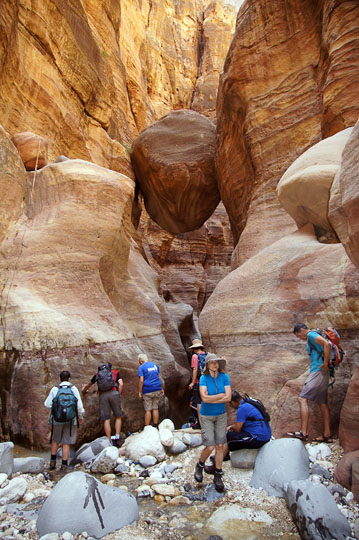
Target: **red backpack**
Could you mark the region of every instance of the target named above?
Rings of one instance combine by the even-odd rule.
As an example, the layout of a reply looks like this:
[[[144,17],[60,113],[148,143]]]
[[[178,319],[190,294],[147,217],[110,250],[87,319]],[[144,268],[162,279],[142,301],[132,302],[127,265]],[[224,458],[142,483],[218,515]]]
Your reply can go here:
[[[344,351],[340,344],[340,335],[337,330],[333,327],[328,327],[324,329],[316,329],[312,330],[320,335],[330,343],[331,349],[330,358],[328,364],[329,369],[331,378],[335,376],[335,370],[340,364],[343,360],[345,352]],[[319,352],[313,344],[310,344],[310,347],[313,347]]]

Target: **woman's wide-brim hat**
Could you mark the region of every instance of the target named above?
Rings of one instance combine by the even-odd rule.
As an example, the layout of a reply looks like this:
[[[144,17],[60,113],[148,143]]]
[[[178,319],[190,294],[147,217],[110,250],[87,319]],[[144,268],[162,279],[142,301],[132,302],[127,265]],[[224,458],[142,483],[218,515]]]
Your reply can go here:
[[[200,339],[195,339],[193,340],[192,341],[192,345],[188,347],[189,349],[198,348],[203,348],[203,345]]]
[[[205,362],[206,368],[208,364],[208,363],[212,361],[218,361],[219,365],[220,370],[224,370],[226,365],[226,360],[223,358],[221,358],[217,357],[217,355],[213,353],[208,353],[206,357]]]

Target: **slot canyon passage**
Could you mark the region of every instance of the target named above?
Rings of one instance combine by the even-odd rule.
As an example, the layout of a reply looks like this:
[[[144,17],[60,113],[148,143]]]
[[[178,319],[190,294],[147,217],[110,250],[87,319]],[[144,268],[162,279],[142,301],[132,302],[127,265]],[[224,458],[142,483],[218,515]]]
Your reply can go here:
[[[166,392],[160,407],[160,420],[171,419],[176,432],[190,417],[191,342],[201,338],[206,350],[224,359],[232,388],[261,399],[270,413],[275,443],[300,428],[298,396],[310,370],[305,343],[294,337],[293,326],[303,322],[310,328],[337,328],[345,354],[328,393],[332,442],[327,458],[336,474],[327,480],[347,491],[333,498],[353,529],[339,538],[358,538],[359,474],[359,6],[357,0],[61,0],[2,0],[0,15],[0,279],[1,285],[0,444],[13,443],[31,452],[50,453],[48,411],[43,404],[62,370],[70,370],[72,383],[80,389],[97,371],[97,366],[110,361],[123,378],[122,429],[124,436],[144,431],[144,409],[138,394],[138,354],[143,353],[160,368]],[[288,502],[248,485],[252,472],[224,463],[225,497],[170,504],[172,499],[195,487],[192,473],[201,450],[189,446],[185,452],[171,455],[181,465],[170,482],[181,484],[182,490],[139,497],[140,521],[113,533],[109,538],[156,538],[206,540],[213,533],[225,540],[259,538],[321,538],[300,529]],[[85,413],[74,450],[104,436],[95,391],[82,396]],[[28,491],[54,489],[67,477],[45,471],[42,480],[28,474]],[[21,534],[2,502],[0,482],[0,519],[12,529],[5,538],[40,538],[36,527]],[[310,403],[309,441],[324,434],[319,407]],[[140,486],[138,460],[132,459],[132,476],[120,476],[130,494]],[[242,504],[240,516],[215,517],[215,511]],[[244,515],[251,507],[271,518]],[[118,488],[118,477],[105,480],[109,487]],[[210,522],[224,523],[211,532]]]

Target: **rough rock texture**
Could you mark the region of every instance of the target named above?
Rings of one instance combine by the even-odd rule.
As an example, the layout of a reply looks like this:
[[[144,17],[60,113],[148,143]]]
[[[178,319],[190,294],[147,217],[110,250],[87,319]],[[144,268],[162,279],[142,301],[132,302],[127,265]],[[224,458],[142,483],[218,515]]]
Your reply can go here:
[[[160,290],[166,300],[171,303],[173,316],[178,317],[182,310],[180,303],[187,305],[186,316],[180,318],[179,323],[181,336],[195,337],[196,333],[193,329],[193,319],[188,309],[190,305],[197,316],[203,306],[212,293],[217,283],[227,275],[230,270],[233,242],[227,214],[221,202],[212,215],[201,228],[195,231],[174,235],[161,229],[157,224],[150,220],[147,213],[143,212],[138,232],[142,242],[142,247],[147,260],[160,276]],[[187,344],[191,345],[191,338]]]
[[[345,452],[351,452],[359,450],[359,366],[357,366],[351,379],[341,412],[339,435],[341,445]]]
[[[336,176],[332,186],[329,204],[329,219],[339,238],[344,246],[349,257],[358,267],[359,265],[359,214],[358,210],[359,198],[359,173],[358,169],[359,155],[359,122],[357,122],[345,147],[342,156],[341,167]]]
[[[133,145],[131,160],[144,200],[146,209],[150,217],[166,231],[176,234],[198,229],[212,214],[219,202],[219,196],[214,165],[214,154],[216,133],[214,124],[204,116],[189,110],[173,111],[143,131]]]
[[[359,106],[358,102],[359,74],[358,49],[359,29],[357,24],[359,8],[356,0],[345,2],[338,0],[303,1],[287,0],[249,0],[241,6],[238,16],[235,36],[230,47],[220,82],[217,106],[217,120],[218,134],[216,160],[220,193],[229,216],[236,242],[246,224],[232,263],[237,266],[277,239],[294,230],[294,223],[279,207],[275,192],[278,180],[295,158],[320,140],[353,125],[357,121]]]
[[[349,490],[351,490],[352,482],[352,466],[354,462],[358,460],[359,456],[359,450],[347,453],[344,457],[340,460],[335,469],[334,475],[336,480],[342,485]]]
[[[41,168],[48,164],[48,140],[33,133],[29,132],[23,132],[21,133],[17,133],[12,137],[12,141],[18,151],[27,171],[31,171]]]
[[[142,404],[133,391],[133,385],[137,383],[137,354],[143,351],[160,366],[170,401],[182,394],[187,382],[188,364],[176,323],[159,293],[157,276],[141,256],[140,251],[132,239],[131,209],[134,191],[134,182],[123,175],[81,160],[67,160],[44,168],[36,173],[29,173],[26,200],[26,214],[12,220],[7,237],[2,241],[1,278],[1,346],[6,352],[2,360],[1,394],[5,428],[14,436],[39,446],[47,443],[48,431],[46,413],[42,403],[61,370],[68,367],[77,386],[89,381],[100,363],[107,360],[119,369],[125,384],[123,396],[124,426],[131,424],[131,431],[142,426],[143,418]],[[98,418],[97,396],[92,392],[85,399],[86,418],[81,437],[94,436],[103,430]],[[6,158],[5,179],[13,177],[19,166],[17,161]],[[182,413],[174,410],[174,421]]]
[[[152,122],[174,109],[190,108],[195,88],[197,107],[205,114],[213,114],[213,89],[217,84],[218,78],[232,34],[236,11],[232,8],[223,9],[215,6],[205,15],[209,0],[184,0],[180,2],[156,0],[121,0],[87,1],[19,2],[3,0],[0,18],[0,117],[5,129],[12,135],[21,131],[33,131],[49,139],[49,158],[51,162],[60,154],[88,160],[131,176],[128,147],[139,132]]]
[[[356,329],[359,323],[358,270],[348,259],[341,244],[322,244],[317,241],[312,226],[308,226],[285,237],[263,250],[221,281],[204,307],[199,319],[199,328],[206,347],[213,352],[226,358],[232,388],[244,391],[260,398],[270,410],[272,418],[271,426],[276,437],[299,427],[299,414],[297,396],[308,372],[309,362],[304,343],[293,336],[293,327],[296,322],[305,322],[311,327],[321,327],[329,321],[341,331],[344,347],[347,352],[346,360],[338,370],[335,386],[335,395],[329,394],[333,433],[337,430],[340,409],[354,365],[359,343]],[[310,435],[321,435],[321,421],[317,414],[312,418]]]
[[[277,194],[282,206],[293,218],[299,228],[309,223],[313,224],[318,230],[324,233],[331,233],[335,238],[335,234],[328,220],[328,206],[333,180],[341,165],[343,151],[352,131],[351,127],[321,141],[309,149],[296,159],[293,164],[289,167],[280,180],[277,187]]]

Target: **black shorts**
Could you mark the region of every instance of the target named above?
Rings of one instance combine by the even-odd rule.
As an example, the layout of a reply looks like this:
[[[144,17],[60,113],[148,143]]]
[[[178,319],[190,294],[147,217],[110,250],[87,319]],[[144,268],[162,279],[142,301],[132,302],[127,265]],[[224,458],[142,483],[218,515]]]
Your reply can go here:
[[[199,389],[199,383],[195,383],[193,387],[193,392],[192,396],[193,398],[193,405],[196,406],[200,404],[201,404],[201,399]]]
[[[249,433],[244,431],[238,432],[232,431],[228,431],[226,436],[227,440],[228,446],[229,451],[233,451],[248,448],[246,449],[256,448],[260,448],[269,441],[260,441],[254,436]]]
[[[116,418],[121,417],[122,413],[121,408],[121,398],[119,392],[116,390],[110,390],[99,395],[99,410],[100,420],[104,421],[111,418],[111,410],[112,408],[113,413]]]

